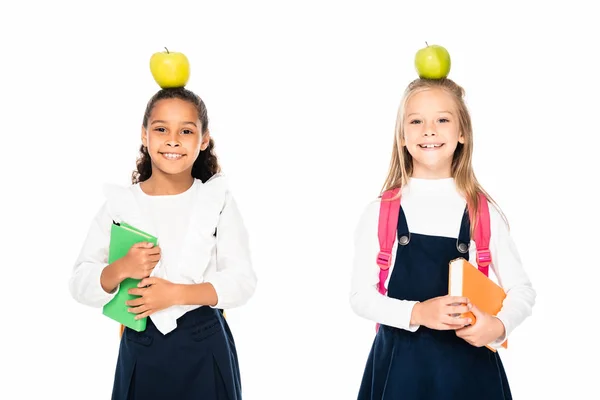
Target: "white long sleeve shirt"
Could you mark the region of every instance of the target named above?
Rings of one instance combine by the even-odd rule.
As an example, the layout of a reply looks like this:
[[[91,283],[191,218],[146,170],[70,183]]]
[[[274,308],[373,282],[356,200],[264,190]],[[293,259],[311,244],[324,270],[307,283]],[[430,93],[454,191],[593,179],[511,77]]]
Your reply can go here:
[[[350,298],[351,305],[356,314],[372,321],[415,332],[420,326],[410,325],[412,310],[416,302],[393,298],[380,294],[377,289],[379,278],[379,268],[375,261],[379,251],[378,232],[378,223],[380,198],[369,203],[361,216],[355,232],[355,248]],[[498,349],[515,328],[531,315],[535,301],[536,293],[522,265],[517,248],[511,237],[506,223],[496,208],[490,205],[490,223],[491,227],[490,248],[492,259],[490,270],[497,277],[497,281],[507,293],[502,309],[497,316],[505,326],[505,335],[489,345]],[[410,233],[457,238],[467,202],[459,193],[452,178],[435,180],[411,178],[408,184],[402,190],[401,204],[404,210]],[[397,241],[392,252],[392,262],[386,287],[393,272],[397,246]],[[476,258],[476,245],[471,241],[469,259],[473,262]]]
[[[111,293],[105,292],[101,285],[100,278],[102,271],[108,264],[108,251],[110,240],[110,231],[113,221],[123,221],[157,237],[161,252],[161,259],[154,269],[151,275],[177,283],[185,284],[212,283],[218,296],[218,302],[213,308],[227,309],[243,305],[254,293],[257,281],[251,262],[248,235],[235,201],[228,189],[224,176],[217,175],[205,183],[197,179],[189,189],[181,194],[157,196],[147,195],[141,189],[139,184],[123,187],[112,185],[105,186],[106,201],[93,220],[86,239],[75,263],[69,285],[73,298],[83,304],[100,309],[115,296],[119,288]],[[176,319],[200,305],[170,306],[149,316],[162,334],[166,334],[176,328]]]

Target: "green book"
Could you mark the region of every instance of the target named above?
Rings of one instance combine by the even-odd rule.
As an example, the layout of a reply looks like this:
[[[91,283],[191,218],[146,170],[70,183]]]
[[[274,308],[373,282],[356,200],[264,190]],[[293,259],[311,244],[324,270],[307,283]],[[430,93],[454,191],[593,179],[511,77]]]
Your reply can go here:
[[[128,294],[128,290],[137,286],[140,281],[139,279],[126,278],[120,285],[118,292],[111,301],[103,307],[103,314],[125,326],[139,332],[146,330],[146,317],[136,320],[134,318],[136,314],[129,312],[126,301],[140,297]],[[157,238],[134,227],[123,222],[118,223],[114,222],[111,227],[108,262],[109,264],[125,256],[132,246],[137,243],[144,242],[150,242],[157,246]]]

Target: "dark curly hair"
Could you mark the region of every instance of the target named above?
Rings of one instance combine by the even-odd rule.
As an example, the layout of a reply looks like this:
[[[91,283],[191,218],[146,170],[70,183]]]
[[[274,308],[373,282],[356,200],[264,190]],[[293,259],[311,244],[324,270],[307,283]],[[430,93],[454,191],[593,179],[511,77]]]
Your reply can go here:
[[[208,120],[207,109],[202,99],[190,90],[181,87],[175,88],[161,89],[149,100],[143,118],[143,126],[147,129],[150,116],[154,107],[158,101],[165,99],[178,99],[186,101],[194,105],[197,111],[199,119],[202,125],[202,135],[208,133]],[[205,150],[200,152],[196,160],[193,165],[191,173],[193,177],[205,182],[221,170],[217,157],[214,151],[215,144],[211,137],[208,147]],[[148,150],[145,146],[141,145],[140,150],[140,154],[136,163],[137,168],[132,174],[132,183],[135,184],[147,180],[152,174],[152,168],[151,159]]]

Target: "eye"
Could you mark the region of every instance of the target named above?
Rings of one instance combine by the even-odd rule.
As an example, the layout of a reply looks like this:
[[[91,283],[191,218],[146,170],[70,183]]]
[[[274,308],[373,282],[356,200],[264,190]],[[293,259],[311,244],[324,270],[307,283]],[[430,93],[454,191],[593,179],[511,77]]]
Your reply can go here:
[[[441,118],[440,117],[439,122],[446,123],[451,121],[447,118]]]
[[[422,121],[418,119],[413,119],[415,120],[411,120],[410,123],[411,124],[420,124]]]
[[[182,133],[187,134],[192,134],[194,133],[193,130],[188,129],[184,129],[182,132]]]
[[[158,127],[154,129],[154,131],[163,133],[167,131],[166,130],[164,127]]]

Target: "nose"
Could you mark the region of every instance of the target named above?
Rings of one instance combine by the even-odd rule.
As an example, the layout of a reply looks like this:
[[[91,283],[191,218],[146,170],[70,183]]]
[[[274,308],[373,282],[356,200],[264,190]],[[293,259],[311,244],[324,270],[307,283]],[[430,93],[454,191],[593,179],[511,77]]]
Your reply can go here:
[[[168,139],[165,144],[168,146],[173,147],[179,147],[180,145],[179,140],[178,142],[178,137],[176,132],[173,132]]]
[[[430,123],[426,125],[424,131],[424,136],[428,137],[435,136],[436,134],[436,132],[434,124]]]

